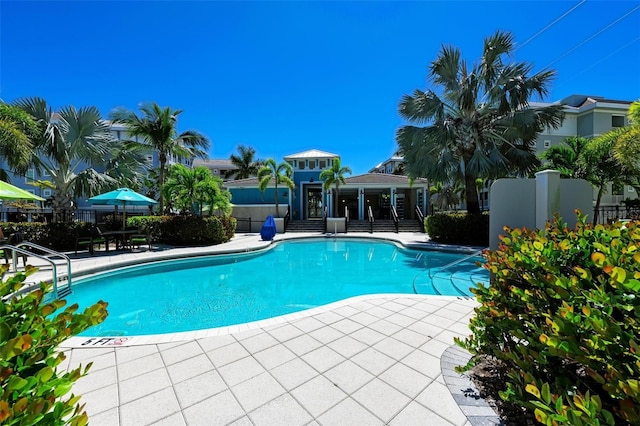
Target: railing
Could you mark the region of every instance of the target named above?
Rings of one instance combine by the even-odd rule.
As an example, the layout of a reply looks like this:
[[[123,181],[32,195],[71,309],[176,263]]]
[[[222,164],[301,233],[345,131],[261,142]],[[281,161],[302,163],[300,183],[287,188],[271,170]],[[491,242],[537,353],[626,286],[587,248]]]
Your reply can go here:
[[[415,211],[416,217],[420,224],[420,228],[423,233],[425,232],[424,220],[424,216],[419,206],[416,205],[414,211]]]
[[[345,206],[345,233],[348,232],[349,213],[349,210],[347,206]]]
[[[241,218],[235,217],[237,223],[244,222],[248,222],[248,231],[246,232],[251,233],[252,231],[252,219],[251,217],[247,218]]]
[[[393,222],[395,227],[396,233],[399,233],[399,219],[395,206],[392,205],[391,208],[391,214]]]
[[[291,218],[290,212],[290,208],[288,205],[287,210],[287,212],[284,217],[284,220],[283,233],[286,232],[287,227]]]
[[[324,233],[327,233],[327,224],[328,210],[326,206],[325,206],[322,211],[322,214],[324,226]]]
[[[374,217],[373,212],[371,206],[368,206],[368,219],[370,226],[370,233],[373,233],[373,229]]]
[[[600,206],[596,211],[594,208],[594,219],[597,215],[597,223],[604,224],[613,222],[622,219],[640,220],[640,207],[634,206]]]
[[[12,252],[13,271],[17,271],[17,253],[19,253],[38,258],[51,264],[53,273],[53,293],[56,298],[68,295],[71,291],[71,282],[72,278],[71,273],[71,263],[69,257],[63,254],[38,245],[30,242],[21,242],[18,246],[6,245],[0,246],[0,249],[5,250],[11,250]],[[25,246],[33,248],[64,258],[67,263],[67,276],[68,284],[64,291],[59,293],[58,284],[57,266],[55,262],[46,256],[34,253],[21,247],[21,246]]]

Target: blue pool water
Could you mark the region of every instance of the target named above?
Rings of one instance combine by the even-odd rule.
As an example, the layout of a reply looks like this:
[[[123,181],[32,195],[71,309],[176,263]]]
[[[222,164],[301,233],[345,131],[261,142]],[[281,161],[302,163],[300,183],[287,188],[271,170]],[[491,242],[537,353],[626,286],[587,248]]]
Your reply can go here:
[[[140,335],[187,331],[244,323],[303,310],[359,295],[384,293],[470,295],[469,289],[475,282],[488,282],[488,273],[474,263],[482,258],[443,252],[408,250],[388,242],[336,239],[327,238],[281,242],[267,252],[211,256],[155,263],[125,269],[74,282],[72,294],[67,297],[68,302],[88,306],[100,299],[109,302],[106,322],[83,332],[88,336]]]

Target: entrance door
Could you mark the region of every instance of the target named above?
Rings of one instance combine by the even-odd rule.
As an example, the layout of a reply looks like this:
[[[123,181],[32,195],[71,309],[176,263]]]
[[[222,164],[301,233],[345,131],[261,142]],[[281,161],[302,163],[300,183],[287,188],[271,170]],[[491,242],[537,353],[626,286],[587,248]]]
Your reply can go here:
[[[310,219],[318,218],[322,218],[322,187],[313,187],[311,188],[307,188],[307,218]]]

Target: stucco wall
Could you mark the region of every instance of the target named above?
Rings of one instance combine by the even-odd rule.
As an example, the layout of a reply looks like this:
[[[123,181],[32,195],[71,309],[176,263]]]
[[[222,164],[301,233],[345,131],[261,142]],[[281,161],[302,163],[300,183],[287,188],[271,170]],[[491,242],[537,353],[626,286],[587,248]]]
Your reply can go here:
[[[261,229],[264,222],[269,215],[276,217],[275,208],[275,204],[249,205],[234,206],[231,215],[237,219],[238,219],[236,231],[240,232],[260,232]],[[280,205],[280,215],[282,216],[286,215],[287,205]],[[249,222],[251,226],[249,229]]]

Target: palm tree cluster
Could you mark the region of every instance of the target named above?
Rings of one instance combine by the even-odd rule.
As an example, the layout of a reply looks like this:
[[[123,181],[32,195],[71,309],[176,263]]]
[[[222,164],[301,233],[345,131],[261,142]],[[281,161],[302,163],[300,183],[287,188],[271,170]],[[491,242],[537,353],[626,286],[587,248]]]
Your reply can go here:
[[[499,31],[485,40],[482,58],[469,67],[457,47],[443,46],[437,58],[430,64],[428,78],[438,90],[415,90],[413,94],[403,96],[399,105],[399,114],[406,120],[417,125],[406,125],[398,129],[396,137],[400,150],[404,153],[408,175],[413,178],[421,177],[451,185],[461,181],[464,185],[468,213],[480,212],[476,183],[477,178],[490,179],[508,175],[526,175],[540,166],[533,142],[545,128],[559,128],[563,118],[562,105],[535,107],[529,104],[533,96],[544,97],[556,73],[550,69],[531,75],[532,65],[526,62],[506,63],[502,59],[514,52],[513,35]]]
[[[181,111],[161,107],[154,103],[141,106],[139,115],[125,109],[118,109],[109,114],[113,123],[124,125],[131,140],[117,140],[112,133],[111,124],[103,119],[98,108],[66,106],[54,111],[45,100],[36,97],[19,99],[10,104],[0,103],[0,154],[15,175],[25,176],[28,169],[33,168],[40,176],[47,176],[48,180],[30,182],[36,187],[53,189],[52,207],[55,221],[67,220],[72,207],[72,199],[79,197],[87,197],[123,186],[138,190],[146,189],[149,195],[160,198],[160,212],[164,212],[163,195],[174,192],[162,189],[164,185],[167,163],[173,160],[177,161],[206,156],[210,143],[206,137],[195,130],[177,133],[177,118]],[[228,212],[230,195],[221,190],[221,181],[210,176],[201,177],[202,171],[198,169],[197,194],[196,200],[202,206],[207,204],[218,210]],[[152,169],[146,157],[155,152],[159,160],[159,170]],[[8,180],[7,170],[0,170],[0,179]]]
[[[290,164],[286,162],[276,163],[274,159],[270,158],[265,161],[263,166],[258,170],[259,191],[264,192],[273,182],[274,188],[274,194],[276,210],[276,216],[280,218],[279,209],[278,185],[282,184],[291,190],[295,187],[292,177],[293,173],[293,170]]]

